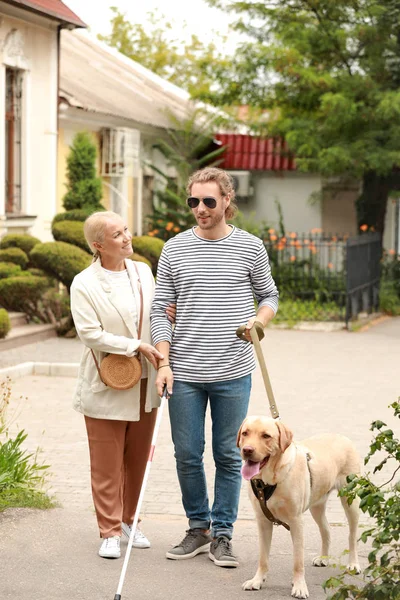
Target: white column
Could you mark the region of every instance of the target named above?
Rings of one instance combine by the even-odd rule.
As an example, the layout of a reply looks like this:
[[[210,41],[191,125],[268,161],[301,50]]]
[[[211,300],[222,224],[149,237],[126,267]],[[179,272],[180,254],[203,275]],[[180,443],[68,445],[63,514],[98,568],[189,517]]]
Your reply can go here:
[[[135,190],[136,188],[136,193],[134,197],[135,217],[135,229],[137,237],[142,235],[143,204],[143,168],[139,167],[136,174],[136,183]]]
[[[31,159],[30,161],[31,143],[32,103],[31,94],[31,78],[30,73],[27,69],[23,74],[23,89],[22,124],[22,137],[21,144],[22,152],[21,156],[22,182],[22,212],[28,215],[32,215],[33,213],[31,191]]]

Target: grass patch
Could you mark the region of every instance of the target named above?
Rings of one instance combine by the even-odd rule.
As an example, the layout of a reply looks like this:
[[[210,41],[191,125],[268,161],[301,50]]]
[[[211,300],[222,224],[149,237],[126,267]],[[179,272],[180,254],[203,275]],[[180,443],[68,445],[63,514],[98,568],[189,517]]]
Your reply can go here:
[[[273,321],[274,325],[284,323],[291,327],[302,321],[334,321],[338,322],[343,320],[342,309],[334,302],[325,302],[321,303],[316,300],[306,300],[282,298],[279,302],[279,309]]]
[[[0,512],[10,508],[32,508],[44,510],[57,507],[60,504],[54,500],[43,491],[29,490],[18,488],[11,490],[9,489],[0,491]]]

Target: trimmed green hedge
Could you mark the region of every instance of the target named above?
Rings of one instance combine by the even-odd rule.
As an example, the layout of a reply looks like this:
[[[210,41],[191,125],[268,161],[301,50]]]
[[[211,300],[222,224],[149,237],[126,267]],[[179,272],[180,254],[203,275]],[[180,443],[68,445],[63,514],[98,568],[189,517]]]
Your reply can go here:
[[[15,247],[12,247],[4,249],[0,249],[0,262],[6,262],[15,264],[19,265],[22,269],[26,268],[29,262],[28,256],[22,249]]]
[[[36,316],[36,308],[46,290],[49,289],[49,281],[47,277],[39,277],[31,276],[21,277],[18,276],[0,280],[0,295],[2,304],[7,310],[19,312],[23,312],[31,316]]]
[[[52,229],[53,236],[55,240],[72,244],[91,254],[90,249],[86,241],[84,234],[82,221],[62,221],[53,224]]]
[[[150,261],[144,257],[139,254],[135,253],[133,253],[129,258],[134,261],[142,262],[146,264],[151,268],[152,268],[152,265]]]
[[[6,234],[0,241],[0,248],[3,249],[14,247],[20,248],[22,250],[28,255],[32,249],[36,244],[41,243],[41,241],[37,238],[28,234]]]
[[[46,273],[60,281],[68,288],[70,287],[74,277],[91,264],[91,259],[87,252],[71,244],[59,241],[60,242],[48,242],[36,245],[30,254],[30,258],[34,266],[45,271]]]
[[[52,228],[55,223],[63,221],[79,221],[84,222],[89,215],[96,211],[91,207],[84,209],[85,208],[67,211],[56,214],[52,222]],[[97,209],[100,210],[102,209]]]
[[[22,271],[20,265],[15,264],[10,262],[0,262],[0,279],[19,275]]]
[[[11,328],[11,324],[9,316],[7,310],[0,308],[0,339],[6,337]]]
[[[139,236],[133,238],[132,241],[133,250],[150,261],[153,273],[155,274],[156,272],[158,261],[165,242],[161,239],[149,236]]]

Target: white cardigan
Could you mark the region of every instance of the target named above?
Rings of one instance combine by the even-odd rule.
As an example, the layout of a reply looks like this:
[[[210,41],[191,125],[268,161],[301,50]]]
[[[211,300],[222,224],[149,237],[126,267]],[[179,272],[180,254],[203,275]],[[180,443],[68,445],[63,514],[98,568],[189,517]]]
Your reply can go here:
[[[129,309],[129,298],[122,297],[112,286],[98,259],[74,278],[71,288],[71,310],[78,336],[85,346],[79,369],[78,379],[73,406],[79,412],[91,417],[115,420],[138,421],[140,417],[140,383],[128,390],[115,390],[103,384],[99,376],[91,351],[93,349],[99,364],[107,352],[129,356],[134,355],[141,342],[151,343],[150,324],[150,310],[155,287],[153,274],[146,263],[136,262],[140,276],[144,300],[142,333],[141,340],[137,339],[136,323]],[[148,381],[145,410],[149,412],[161,404],[155,388],[156,371],[147,360]],[[138,315],[140,306],[140,298],[137,275],[133,262],[128,258],[125,263],[135,296]]]

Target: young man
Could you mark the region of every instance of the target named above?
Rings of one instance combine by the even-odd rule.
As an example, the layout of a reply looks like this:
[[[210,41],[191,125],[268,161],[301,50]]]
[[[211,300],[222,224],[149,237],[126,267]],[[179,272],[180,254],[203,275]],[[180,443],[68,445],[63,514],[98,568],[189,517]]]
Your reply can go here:
[[[159,261],[155,296],[152,307],[151,326],[153,343],[164,357],[159,364],[156,386],[160,396],[165,384],[170,395],[169,408],[172,436],[184,509],[189,520],[189,527],[183,540],[166,554],[167,558],[178,560],[190,558],[206,551],[217,566],[237,567],[239,563],[232,550],[231,538],[237,514],[241,481],[241,460],[236,444],[237,433],[247,411],[251,387],[251,373],[255,367],[252,346],[236,337],[236,329],[246,322],[248,331],[256,319],[266,326],[278,308],[278,293],[271,274],[267,253],[260,239],[227,223],[235,214],[233,181],[226,171],[209,167],[194,173],[188,181],[188,205],[192,210],[198,225],[169,240],[165,245]],[[209,401],[212,421],[212,449],[216,468],[213,506],[210,510],[203,463],[205,416]],[[166,305],[176,303],[176,321],[174,331],[166,316]],[[259,304],[255,315],[254,296]]]

